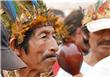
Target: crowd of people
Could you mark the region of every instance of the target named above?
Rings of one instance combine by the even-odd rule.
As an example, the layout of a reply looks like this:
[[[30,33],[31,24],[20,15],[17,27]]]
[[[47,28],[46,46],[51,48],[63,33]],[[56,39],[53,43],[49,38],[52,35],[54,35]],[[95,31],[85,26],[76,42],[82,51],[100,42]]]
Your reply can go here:
[[[2,10],[1,17],[1,75],[0,77],[110,77],[110,35],[109,37],[110,31],[110,0],[99,0],[94,4],[90,5],[88,8],[84,9],[80,7],[80,8],[72,11],[68,16],[64,17],[64,13],[63,12],[59,10],[47,9],[46,5],[44,4],[42,0],[35,0],[37,1],[31,0],[33,1],[1,1],[1,6],[0,10]],[[61,15],[58,15],[60,11]]]

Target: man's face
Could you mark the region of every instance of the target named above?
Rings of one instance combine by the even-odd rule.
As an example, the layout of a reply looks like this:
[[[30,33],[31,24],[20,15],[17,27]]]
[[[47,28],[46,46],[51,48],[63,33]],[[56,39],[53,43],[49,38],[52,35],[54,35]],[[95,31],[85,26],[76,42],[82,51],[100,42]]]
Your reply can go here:
[[[29,41],[29,45],[28,54],[24,53],[21,58],[22,58],[29,67],[33,68],[41,73],[43,72],[47,72],[50,71],[51,68],[53,64],[56,60],[56,56],[55,52],[58,50],[58,46],[55,39],[54,38],[54,28],[51,26],[42,26],[44,27],[37,28],[34,32],[34,33],[30,39]]]
[[[104,55],[108,55],[109,54],[110,56],[110,29],[104,29],[106,30],[102,30],[95,32],[91,33],[90,31],[89,36],[89,40],[90,48],[96,53],[100,53]]]

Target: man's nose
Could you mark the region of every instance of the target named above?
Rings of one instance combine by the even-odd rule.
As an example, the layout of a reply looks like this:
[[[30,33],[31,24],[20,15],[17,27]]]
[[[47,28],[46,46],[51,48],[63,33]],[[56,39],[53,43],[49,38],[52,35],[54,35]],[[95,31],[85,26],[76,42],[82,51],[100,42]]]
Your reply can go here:
[[[50,42],[49,40],[50,46],[49,44],[50,48],[49,47],[50,51],[55,52],[59,51],[58,50],[58,45],[56,40],[55,40],[52,36]]]
[[[105,31],[102,35],[104,36],[101,38],[105,38],[106,40],[110,40],[110,35],[109,37],[110,32],[110,29],[109,29],[105,30]]]

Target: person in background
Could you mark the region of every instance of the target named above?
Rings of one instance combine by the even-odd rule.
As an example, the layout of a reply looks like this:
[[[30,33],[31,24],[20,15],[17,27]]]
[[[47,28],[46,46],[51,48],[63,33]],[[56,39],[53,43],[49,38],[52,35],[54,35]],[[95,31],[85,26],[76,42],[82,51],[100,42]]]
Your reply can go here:
[[[72,11],[64,20],[64,24],[65,28],[67,28],[68,33],[69,33],[67,38],[64,39],[66,39],[73,42],[74,43],[80,48],[81,48],[81,50],[84,55],[88,54],[88,49],[89,49],[88,45],[88,41],[82,37],[83,34],[81,29],[82,25],[82,20],[84,16],[84,11],[80,6],[79,9],[75,10]]]
[[[85,55],[89,52],[89,50],[88,52],[89,48],[87,40],[84,39],[83,36],[81,28],[82,26],[82,21],[84,14],[83,15],[83,10],[81,9],[77,9],[79,10],[75,10],[70,13],[64,20],[64,24],[66,28],[69,33],[67,37],[65,39],[66,41],[70,41],[74,44],[80,48],[81,48],[81,52]],[[62,76],[68,77],[72,77],[72,75],[71,75],[65,71],[60,67],[60,68],[57,73],[56,77],[64,77]],[[83,65],[82,66],[83,68]]]
[[[0,66],[1,70],[2,75],[3,75],[3,71],[6,70],[10,71],[19,69],[27,67],[26,66],[26,64],[13,52],[12,49],[9,48],[9,43],[7,34],[8,34],[6,29],[5,28],[3,23],[1,23],[1,68]],[[3,77],[4,77],[5,76],[3,76]]]
[[[51,9],[54,14],[62,18],[63,20],[65,17],[65,15],[63,11],[58,9]]]

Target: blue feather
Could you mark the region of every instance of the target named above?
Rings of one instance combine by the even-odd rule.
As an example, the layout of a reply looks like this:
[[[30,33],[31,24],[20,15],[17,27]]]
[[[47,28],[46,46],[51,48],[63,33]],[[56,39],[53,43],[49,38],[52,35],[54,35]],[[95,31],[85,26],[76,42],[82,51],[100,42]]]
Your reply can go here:
[[[103,2],[103,0],[98,0],[96,4],[95,5],[96,10],[98,10],[98,9]]]
[[[4,1],[4,6],[6,7],[6,11],[9,15],[12,21],[15,22],[16,18],[16,10],[12,1],[12,0],[8,1]]]
[[[37,6],[38,3],[37,2],[39,1],[35,0],[31,0],[33,5]]]

